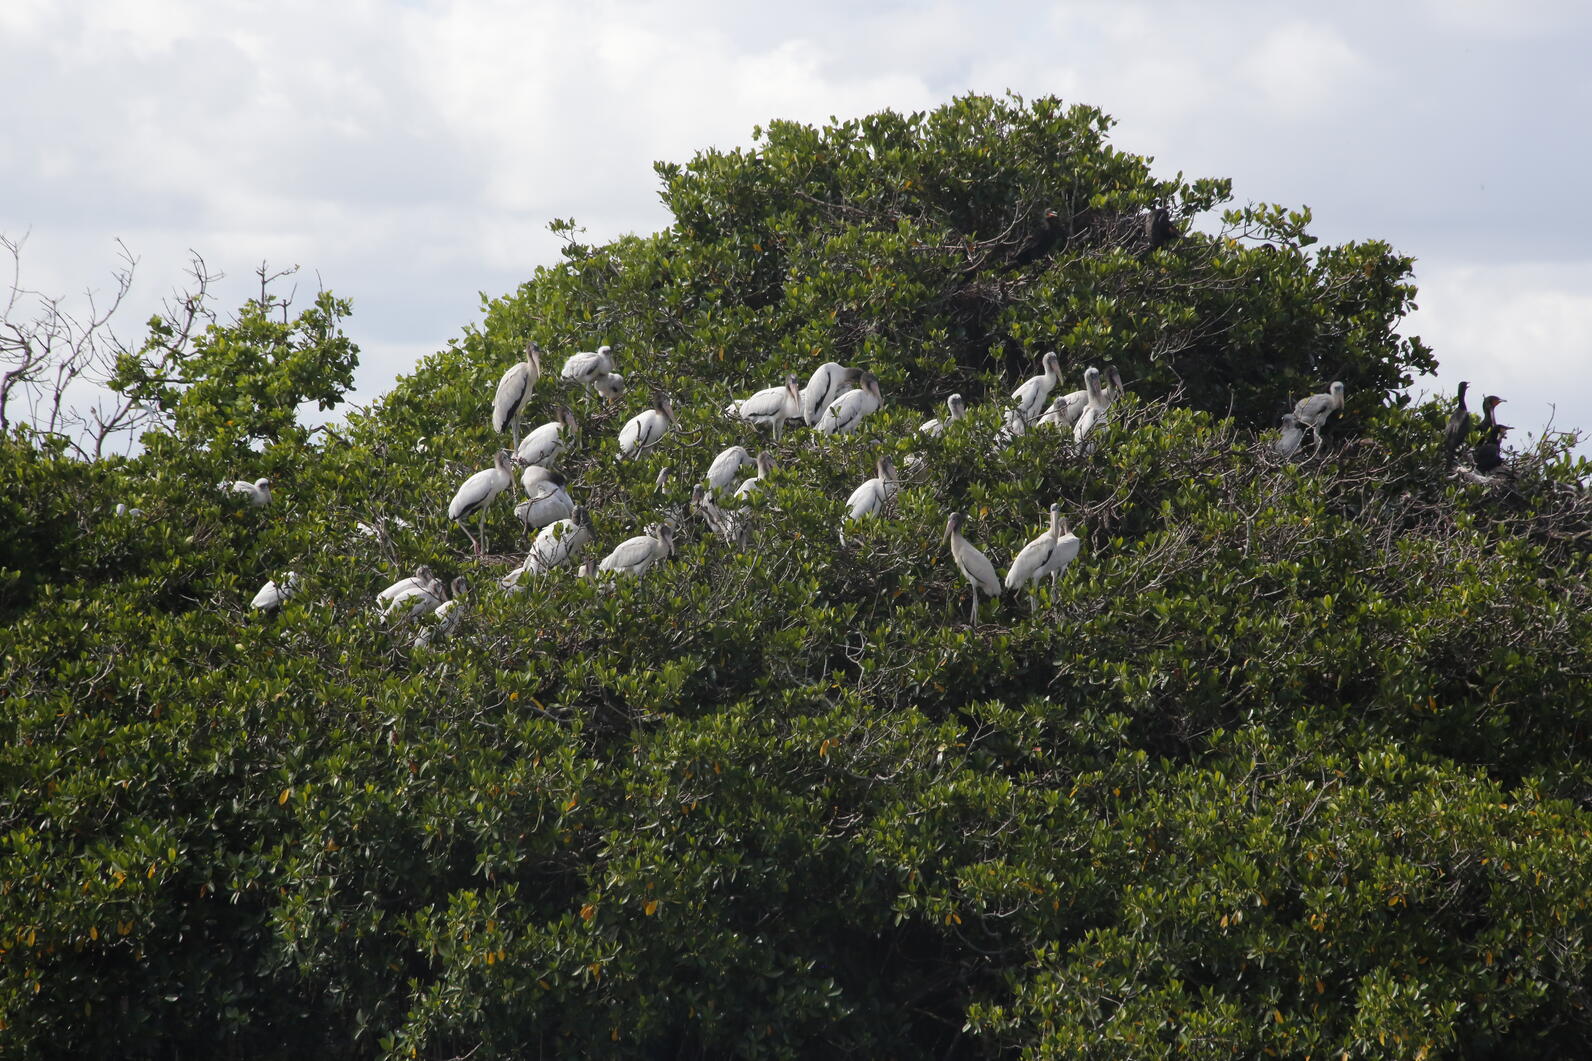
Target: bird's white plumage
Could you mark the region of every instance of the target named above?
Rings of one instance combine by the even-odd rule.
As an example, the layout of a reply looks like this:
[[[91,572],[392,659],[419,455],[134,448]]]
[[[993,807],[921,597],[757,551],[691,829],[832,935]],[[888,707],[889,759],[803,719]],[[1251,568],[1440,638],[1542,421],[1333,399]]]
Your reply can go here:
[[[274,610],[296,593],[298,585],[298,577],[296,572],[288,571],[280,582],[273,580],[268,580],[250,601],[250,609],[268,611]]]
[[[769,426],[774,438],[778,439],[785,421],[801,417],[801,394],[796,376],[788,376],[784,384],[777,387],[766,388],[733,403],[734,416],[760,426]]]
[[[668,399],[660,396],[656,399],[652,407],[633,417],[622,427],[618,437],[619,447],[619,459],[636,458],[660,441],[668,430],[673,420],[672,406]]]
[[[728,489],[733,482],[741,467],[755,463],[754,459],[744,446],[733,445],[720,452],[711,463],[706,476],[706,481],[711,490],[720,491]]]
[[[567,359],[561,371],[563,381],[577,383],[583,386],[591,386],[599,376],[613,373],[614,367],[610,346],[604,345],[594,352],[590,351],[577,352]]]
[[[492,423],[494,431],[500,432],[509,426],[513,428],[514,435],[513,444],[518,445],[518,423],[519,417],[540,375],[540,348],[532,341],[527,343],[525,350],[526,359],[509,367],[502,375],[495,391],[492,410]]]
[[[572,440],[577,430],[573,415],[569,410],[560,408],[556,413],[556,418],[535,428],[520,441],[515,454],[521,462],[532,465],[551,466],[557,457]]]
[[[802,388],[800,399],[802,418],[809,427],[815,426],[820,416],[836,398],[851,388],[854,381],[861,375],[861,370],[840,365],[834,362],[824,362],[813,372],[806,387]]]
[[[880,513],[890,498],[894,496],[898,488],[895,467],[889,457],[880,457],[876,464],[876,475],[858,486],[847,499],[848,517],[855,520]]]
[[[253,482],[241,481],[221,481],[217,487],[224,492],[244,496],[251,506],[258,507],[268,505],[272,499],[270,480],[266,478],[261,478]]]
[[[965,414],[965,403],[960,393],[952,393],[946,401],[948,412],[945,418],[936,418],[928,420],[919,427],[919,431],[932,437],[940,437],[948,425],[962,419]]]
[[[512,485],[509,454],[501,450],[495,455],[494,467],[474,473],[459,487],[449,504],[448,513],[450,520],[459,522],[474,544],[478,556],[485,550],[485,513],[492,500]],[[462,521],[471,514],[477,514],[481,538],[477,539]]]
[[[1028,543],[1013,561],[1004,583],[1007,589],[1025,587],[1029,590],[1031,606],[1033,585],[1048,576],[1054,580],[1078,554],[1081,544],[1076,535],[1066,532],[1065,522],[1060,519],[1060,504],[1052,504],[1050,512],[1050,524],[1045,532]]]
[[[1273,453],[1278,457],[1285,460],[1293,456],[1301,446],[1305,428],[1293,413],[1285,413],[1281,418],[1280,434],[1272,446]]]
[[[672,533],[666,524],[649,528],[649,533],[633,537],[621,543],[598,564],[598,571],[619,574],[642,575],[657,562],[670,554],[673,547]]]
[[[626,384],[623,376],[615,371],[597,376],[592,382],[592,386],[605,400],[612,401],[616,400],[624,395]]]
[[[397,581],[379,592],[376,597],[378,605],[383,605],[400,595],[415,589],[422,589],[430,586],[436,581],[430,566],[420,564],[414,575]]]
[[[981,590],[988,597],[998,596],[1001,591],[1001,583],[992,563],[984,553],[965,539],[960,532],[960,527],[965,517],[960,513],[953,513],[947,522],[947,536],[954,563],[972,588],[972,602],[971,621],[976,623],[978,594]]]
[[[765,451],[759,453],[756,460],[756,473],[740,483],[735,492],[737,498],[747,498],[762,488],[765,479],[774,468],[774,462],[772,456]]]
[[[877,378],[866,372],[861,376],[861,386],[857,389],[840,394],[825,409],[815,426],[818,431],[828,434],[847,434],[855,430],[865,417],[877,411],[882,406],[882,399]]]
[[[1081,443],[1102,419],[1106,410],[1106,401],[1100,386],[1100,372],[1098,368],[1091,366],[1085,371],[1086,405],[1073,427],[1074,443]]]
[[[566,490],[562,478],[543,480],[535,485],[533,491],[529,492],[527,499],[518,503],[515,508],[515,514],[528,530],[535,530],[571,517],[576,506]]]
[[[1061,373],[1058,356],[1053,350],[1045,354],[1042,359],[1043,372],[1030,378],[1013,391],[1011,396],[1019,413],[1025,422],[1031,422],[1039,416],[1051,392],[1059,381]]]

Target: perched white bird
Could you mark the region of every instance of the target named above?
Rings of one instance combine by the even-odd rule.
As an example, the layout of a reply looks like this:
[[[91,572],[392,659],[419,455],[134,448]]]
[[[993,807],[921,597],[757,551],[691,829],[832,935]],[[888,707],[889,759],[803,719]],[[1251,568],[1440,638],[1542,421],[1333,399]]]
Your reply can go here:
[[[1055,398],[1036,422],[1040,426],[1046,426],[1058,429],[1064,427],[1070,429],[1076,418],[1071,400],[1071,394]],[[1076,406],[1076,412],[1081,413],[1086,392],[1074,392],[1080,396]]]
[[[767,451],[761,451],[756,458],[756,471],[754,475],[741,482],[734,493],[737,498],[749,498],[762,487],[764,480],[775,467],[772,456]]]
[[[1080,540],[1068,531],[1066,522],[1060,518],[1061,506],[1054,503],[1050,509],[1050,525],[1048,530],[1028,543],[1013,561],[1005,580],[1005,587],[1012,591],[1023,585],[1027,587],[1031,611],[1035,606],[1034,586],[1047,575],[1054,581],[1077,555],[1081,546]]]
[[[443,601],[431,614],[432,623],[419,630],[412,642],[413,648],[446,640],[454,631],[462,618],[463,608],[462,599],[468,591],[468,582],[462,575],[453,580],[447,600]]]
[[[1345,385],[1339,381],[1335,381],[1330,384],[1328,393],[1309,396],[1296,403],[1293,414],[1299,424],[1311,430],[1315,440],[1315,449],[1319,450],[1322,443],[1320,429],[1331,415],[1344,407],[1345,395]]]
[[[566,408],[560,407],[555,410],[555,419],[539,426],[527,434],[517,446],[516,456],[521,462],[532,465],[550,466],[567,445],[571,443],[578,432],[578,428],[573,413]]]
[[[512,428],[512,447],[517,449],[519,442],[519,424],[520,416],[540,376],[540,359],[542,351],[535,340],[526,343],[524,361],[513,365],[504,372],[497,386],[492,406],[492,423],[494,431],[499,433],[507,427]]]
[[[1279,436],[1272,446],[1273,454],[1284,460],[1291,458],[1300,449],[1305,429],[1300,423],[1296,415],[1292,413],[1284,413],[1281,418],[1281,426]]]
[[[732,402],[726,411],[733,417],[746,420],[758,426],[769,426],[774,440],[778,441],[784,422],[801,417],[801,394],[797,377],[788,374],[784,385],[761,390],[746,398]]]
[[[657,392],[654,396],[652,407],[633,417],[622,427],[618,437],[619,445],[619,459],[630,457],[638,459],[645,450],[657,444],[673,423],[674,415],[672,404],[667,396]]]
[[[544,466],[532,464],[525,467],[521,473],[520,480],[522,488],[528,497],[536,494],[539,484],[552,478],[555,474],[552,470]]]
[[[746,546],[746,533],[745,520],[743,514],[727,512],[720,508],[713,500],[710,492],[702,483],[693,485],[691,504],[694,511],[701,515],[711,531],[728,543],[742,547]]]
[[[592,387],[607,401],[615,401],[624,394],[626,385],[622,374],[611,372],[596,377],[592,382]]]
[[[134,507],[129,507],[127,504],[119,502],[114,509],[114,515],[118,517],[136,518],[142,518],[144,514],[141,509]]]
[[[459,487],[449,504],[448,513],[449,519],[458,522],[471,539],[478,557],[485,552],[485,519],[486,511],[492,500],[511,485],[513,481],[510,469],[510,458],[507,450],[499,450],[495,456],[494,467],[474,473]],[[477,515],[480,538],[470,533],[464,521],[471,515]]]
[[[720,452],[711,463],[706,475],[706,483],[711,491],[722,491],[728,489],[733,482],[741,467],[756,463],[744,446],[734,445]]]
[[[585,508],[577,505],[569,518],[560,520],[544,527],[538,534],[522,565],[503,579],[505,586],[515,586],[523,574],[542,574],[565,565],[591,541],[591,528]]]
[[[959,393],[953,393],[948,397],[946,403],[949,414],[943,419],[937,418],[928,420],[919,427],[919,431],[932,437],[940,437],[948,425],[961,419],[965,416],[966,408],[964,400]]]
[[[613,373],[614,367],[610,346],[602,345],[594,352],[584,351],[573,354],[566,361],[561,372],[561,378],[567,382],[577,383],[584,387],[592,387],[599,377]]]
[[[987,597],[998,597],[1001,592],[1001,583],[992,564],[985,554],[965,539],[959,531],[966,517],[958,511],[948,517],[946,536],[955,563],[972,588],[972,608],[970,620],[976,626],[977,618],[978,595],[981,589]]]
[[[890,456],[880,456],[876,462],[876,476],[867,480],[854,490],[847,500],[848,515],[850,519],[855,520],[880,513],[889,499],[894,496],[898,488],[896,471]]]
[[[996,436],[997,444],[1003,448],[1010,445],[1014,440],[1027,432],[1027,422],[1019,409],[1012,407],[1006,409],[1003,414],[1003,423]]]
[[[244,481],[223,481],[217,484],[222,492],[244,496],[251,506],[264,506],[269,504],[272,499],[269,478],[261,478],[252,483]]]
[[[801,416],[809,428],[815,426],[820,416],[836,398],[851,388],[863,371],[858,368],[842,366],[834,362],[825,362],[812,373],[807,385],[801,392]]]
[[[1107,405],[1100,384],[1100,372],[1098,368],[1091,366],[1085,370],[1086,404],[1081,414],[1073,426],[1074,443],[1081,443],[1085,438],[1104,417]]]
[[[1110,408],[1126,391],[1120,373],[1114,364],[1107,364],[1106,373],[1109,382],[1103,386],[1103,394],[1106,408]]]
[[[376,599],[384,614],[392,607],[391,602],[396,598],[407,595],[414,591],[428,591],[434,585],[439,585],[430,567],[423,564],[417,567],[413,576],[401,579],[379,592]]]
[[[1040,374],[1028,379],[1012,392],[1012,399],[1025,424],[1033,421],[1040,415],[1051,392],[1061,378],[1059,358],[1054,350],[1043,355],[1042,362],[1043,370]]]
[[[871,372],[862,372],[859,389],[842,393],[827,406],[815,426],[818,431],[828,434],[846,434],[856,429],[864,417],[878,410],[883,404],[877,377]]]
[[[250,609],[266,611],[274,611],[295,594],[298,587],[298,577],[295,571],[287,571],[280,583],[274,580],[268,580],[250,602]]]
[[[517,504],[514,511],[529,532],[571,517],[576,506],[566,490],[564,477],[555,471],[531,485],[527,490],[528,498]]]
[[[620,544],[598,564],[598,571],[619,574],[642,575],[657,562],[673,552],[673,533],[668,524],[656,524],[648,527],[648,533],[628,539]]]

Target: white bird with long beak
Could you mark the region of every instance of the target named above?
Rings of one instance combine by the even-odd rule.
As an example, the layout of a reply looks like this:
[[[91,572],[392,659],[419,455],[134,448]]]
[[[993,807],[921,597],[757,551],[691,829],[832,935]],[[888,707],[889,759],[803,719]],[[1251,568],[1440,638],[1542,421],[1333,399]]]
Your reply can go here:
[[[770,426],[773,440],[778,441],[785,421],[801,417],[801,397],[798,378],[789,374],[782,386],[763,389],[746,398],[732,402],[728,410],[734,417],[748,421],[758,426]]]
[[[1114,364],[1108,364],[1106,368],[1107,383],[1103,385],[1103,396],[1107,410],[1125,394],[1125,388],[1120,373]]]
[[[251,506],[258,507],[268,505],[272,499],[269,478],[261,478],[252,483],[244,481],[221,481],[217,486],[223,492],[245,497]]]
[[[516,451],[516,458],[524,464],[550,467],[559,455],[574,439],[579,431],[573,413],[568,409],[561,406],[555,409],[555,419],[539,426],[527,434],[520,442]]]
[[[991,599],[1001,594],[1001,583],[993,565],[986,555],[962,536],[960,529],[965,521],[965,515],[954,511],[947,520],[946,538],[949,543],[954,562],[972,588],[972,607],[969,621],[975,626],[977,622],[978,596],[981,589]]]
[[[734,445],[720,452],[711,463],[705,480],[711,492],[718,492],[726,490],[732,485],[741,467],[755,464],[755,460],[744,446]]]
[[[431,614],[432,621],[430,625],[418,631],[412,642],[414,648],[445,640],[454,632],[462,618],[464,597],[468,590],[468,582],[462,575],[452,581],[448,597]]]
[[[1301,446],[1305,429],[1294,413],[1284,413],[1281,418],[1281,426],[1279,436],[1272,446],[1273,453],[1281,459],[1286,460],[1294,456]]]
[[[622,427],[618,437],[620,461],[627,458],[639,459],[642,453],[658,443],[674,422],[674,413],[671,401],[666,395],[655,393],[652,407],[633,417]]]
[[[1077,555],[1081,547],[1080,540],[1068,531],[1066,521],[1060,518],[1061,506],[1054,503],[1050,508],[1050,524],[1048,530],[1028,543],[1013,561],[1004,583],[1007,590],[1015,590],[1021,586],[1027,588],[1031,612],[1036,605],[1034,587],[1042,578],[1049,576],[1053,583]]]
[[[746,542],[746,531],[744,518],[735,513],[727,512],[720,508],[713,499],[710,491],[702,483],[693,485],[691,504],[692,509],[701,515],[711,531],[729,544],[745,547]]]
[[[512,592],[518,592],[521,577],[527,573],[541,575],[563,566],[580,553],[591,540],[592,534],[590,522],[584,506],[576,506],[570,517],[548,525],[539,532],[521,566],[508,574],[500,581]]]
[[[514,511],[528,531],[538,529],[572,516],[576,506],[566,490],[564,477],[555,471],[527,487],[527,499],[518,503]]]
[[[889,456],[880,456],[876,462],[876,475],[858,486],[847,499],[848,517],[852,520],[859,520],[865,517],[879,514],[887,503],[896,493],[899,486],[895,467]]]
[[[842,366],[834,362],[824,362],[811,374],[808,385],[801,390],[801,417],[808,427],[815,427],[820,416],[837,397],[851,389],[863,372],[860,368]]]
[[[847,434],[855,430],[865,417],[877,411],[883,404],[878,378],[872,372],[862,372],[859,389],[842,393],[827,406],[815,426],[818,431],[830,435]]]
[[[274,580],[268,580],[250,602],[250,608],[267,612],[275,610],[296,593],[298,586],[298,577],[295,571],[287,571],[280,583]]]
[[[948,397],[946,402],[948,413],[944,419],[936,418],[928,420],[919,427],[919,432],[934,437],[941,437],[946,427],[964,417],[966,412],[965,402],[959,393],[953,393]]]
[[[561,372],[561,378],[566,382],[575,383],[587,388],[592,388],[599,377],[613,373],[615,368],[610,346],[602,345],[595,352],[585,351],[575,353],[566,360]]]
[[[406,597],[415,591],[423,592],[438,584],[431,568],[423,564],[417,567],[413,576],[401,579],[385,588],[376,595],[377,606],[386,614],[393,606],[392,602],[397,598]]]
[[[1061,370],[1057,353],[1051,350],[1042,356],[1043,371],[1020,385],[1011,395],[1016,409],[1025,423],[1031,423],[1040,415],[1050,394],[1061,378]]]
[[[1100,383],[1100,372],[1098,368],[1091,366],[1085,370],[1086,404],[1081,414],[1073,426],[1073,438],[1075,443],[1081,443],[1104,417],[1107,405]]]
[[[493,401],[492,414],[493,431],[501,433],[507,427],[512,429],[512,448],[518,449],[520,417],[540,375],[540,359],[542,351],[535,340],[526,343],[524,361],[514,364],[504,372],[497,386]]]
[[[673,553],[673,533],[668,524],[656,524],[648,527],[648,533],[628,539],[620,544],[598,564],[598,571],[641,576],[656,563]]]
[[[1340,381],[1334,381],[1330,385],[1327,393],[1309,396],[1296,403],[1293,413],[1298,423],[1310,430],[1315,438],[1314,450],[1318,451],[1323,441],[1320,432],[1321,428],[1333,413],[1342,409],[1345,402],[1345,385]]]
[[[756,458],[756,471],[754,475],[741,482],[735,492],[735,496],[742,499],[751,497],[755,492],[762,488],[764,481],[774,468],[774,462],[772,457],[767,451],[761,451]]]
[[[493,499],[512,485],[513,480],[510,469],[510,456],[506,450],[499,450],[495,456],[494,467],[474,473],[459,487],[449,505],[448,514],[450,520],[457,521],[471,539],[478,557],[485,553],[485,517],[487,509]],[[471,515],[477,515],[480,538],[470,532],[464,521]]]
[[[596,377],[592,383],[592,387],[605,401],[612,402],[618,400],[625,392],[626,384],[623,376],[616,372],[611,372]]]

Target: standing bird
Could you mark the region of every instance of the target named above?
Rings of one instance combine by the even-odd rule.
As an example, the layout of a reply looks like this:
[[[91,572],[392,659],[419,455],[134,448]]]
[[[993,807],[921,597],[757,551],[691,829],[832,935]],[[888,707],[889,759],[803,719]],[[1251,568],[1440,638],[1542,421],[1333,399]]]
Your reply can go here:
[[[880,513],[890,498],[894,496],[898,489],[897,473],[890,456],[880,456],[876,462],[876,476],[867,480],[853,491],[847,500],[848,515],[850,519],[855,520]]]
[[[274,580],[268,580],[250,602],[250,608],[267,612],[274,611],[295,594],[298,587],[298,577],[296,572],[288,571],[280,583]]]
[[[965,402],[959,393],[953,393],[948,397],[946,402],[948,414],[944,419],[936,418],[928,420],[919,427],[920,432],[936,438],[941,437],[946,427],[964,417],[966,410]]]
[[[742,547],[747,544],[745,521],[739,514],[726,512],[717,505],[712,498],[711,493],[702,483],[693,485],[691,504],[692,509],[702,516],[712,532],[728,543]]]
[[[1108,382],[1103,389],[1106,408],[1109,409],[1125,392],[1125,387],[1117,367],[1113,364],[1107,364],[1106,371]]]
[[[611,372],[596,377],[592,384],[593,388],[607,401],[611,402],[616,400],[624,394],[626,385],[623,376],[616,372]]]
[[[1489,473],[1502,466],[1501,441],[1508,428],[1497,423],[1495,417],[1495,409],[1498,404],[1502,404],[1505,400],[1495,395],[1487,395],[1483,402],[1483,418],[1481,438],[1473,453],[1475,467],[1478,472]]]
[[[1054,351],[1048,351],[1042,358],[1042,373],[1028,379],[1012,392],[1011,396],[1025,424],[1030,423],[1039,416],[1051,392],[1060,380],[1061,372],[1058,354]]]
[[[512,448],[518,449],[519,439],[520,416],[540,376],[540,359],[542,351],[534,340],[529,340],[525,348],[525,360],[510,367],[503,374],[497,386],[492,406],[492,425],[494,431],[500,433],[508,426],[512,431]]]
[[[1294,407],[1293,414],[1301,425],[1310,429],[1315,439],[1314,452],[1318,451],[1323,442],[1320,430],[1332,413],[1342,409],[1344,405],[1345,386],[1342,382],[1334,381],[1330,385],[1327,393],[1314,395],[1301,399]]]
[[[1074,443],[1081,443],[1099,422],[1103,419],[1107,406],[1100,384],[1100,372],[1098,368],[1091,366],[1085,370],[1086,404],[1073,426]]]
[[[620,461],[629,456],[638,459],[645,450],[657,444],[674,422],[674,414],[672,404],[666,395],[655,393],[652,407],[633,417],[622,427],[618,437]]]
[[[592,538],[591,525],[584,506],[576,506],[570,516],[545,526],[538,534],[519,572],[541,574],[563,566],[582,551]]]
[[[807,385],[801,392],[801,408],[802,418],[808,427],[814,427],[822,414],[835,399],[851,388],[861,375],[862,369],[842,366],[834,362],[825,362],[812,373]]]
[[[1001,592],[1001,583],[992,564],[985,554],[965,539],[959,531],[966,518],[961,512],[954,512],[948,517],[946,535],[955,564],[972,587],[972,608],[969,621],[975,626],[977,621],[978,594],[981,589],[987,597],[998,597]]]
[[[514,512],[528,531],[535,530],[572,516],[575,508],[574,503],[565,489],[565,478],[558,473],[552,472],[527,488],[528,498],[516,505]]]
[[[566,361],[561,372],[561,377],[565,382],[576,383],[586,388],[594,387],[597,378],[614,372],[614,364],[611,354],[611,346],[603,345],[594,352],[584,351],[573,354]]]
[[[801,417],[801,394],[797,377],[789,374],[782,386],[763,389],[744,399],[732,402],[726,411],[733,417],[746,420],[758,426],[770,426],[773,440],[778,442],[784,422]]]
[[[772,456],[766,451],[761,451],[756,458],[756,473],[740,483],[735,492],[737,498],[749,498],[762,487],[765,478],[771,473],[775,466]]]
[[[1031,611],[1037,606],[1033,587],[1048,574],[1053,583],[1078,554],[1082,544],[1077,537],[1069,532],[1065,521],[1060,518],[1061,506],[1054,503],[1050,508],[1050,525],[1048,530],[1028,543],[1013,561],[1004,583],[1007,590],[1014,590],[1026,583]]]
[[[673,531],[667,523],[649,526],[648,533],[625,540],[605,557],[598,565],[598,571],[619,574],[642,575],[657,562],[673,552]]]
[[[824,410],[815,426],[818,431],[827,434],[846,434],[856,429],[861,420],[876,411],[882,406],[882,397],[877,377],[872,372],[862,372],[859,389],[839,394]]]
[[[252,483],[244,481],[221,481],[217,487],[224,493],[243,495],[251,506],[258,507],[268,505],[272,499],[269,478],[261,478]]]
[[[1470,431],[1471,417],[1466,406],[1466,392],[1469,385],[1467,381],[1461,381],[1458,386],[1457,404],[1449,419],[1445,429],[1444,446],[1446,466],[1452,468],[1456,461],[1458,453],[1463,447]]]
[[[492,500],[511,485],[510,456],[506,450],[499,450],[495,456],[494,467],[473,473],[458,489],[449,504],[448,513],[450,520],[457,521],[471,539],[478,558],[485,552],[485,517],[487,509]],[[472,514],[478,516],[479,539],[470,532],[464,521]]]
[[[1304,428],[1293,413],[1284,413],[1281,418],[1281,427],[1279,436],[1272,446],[1274,454],[1281,459],[1286,460],[1294,456],[1302,443]]]
[[[557,457],[576,436],[578,429],[573,413],[561,406],[555,409],[555,419],[539,426],[526,435],[517,446],[516,456],[521,462],[532,465],[551,466]]]
[[[756,463],[744,446],[734,445],[720,452],[711,463],[706,475],[706,482],[710,491],[717,492],[728,489],[733,482],[741,467]]]

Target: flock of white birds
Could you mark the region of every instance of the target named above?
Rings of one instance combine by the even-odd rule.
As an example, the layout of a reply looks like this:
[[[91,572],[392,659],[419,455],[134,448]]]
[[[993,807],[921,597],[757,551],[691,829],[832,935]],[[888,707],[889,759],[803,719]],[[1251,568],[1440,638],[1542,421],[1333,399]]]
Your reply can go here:
[[[566,479],[551,467],[579,431],[570,409],[558,406],[554,419],[521,435],[521,417],[541,376],[542,350],[534,340],[526,344],[524,359],[504,371],[494,394],[491,417],[494,432],[511,431],[513,452],[498,450],[492,466],[467,477],[452,497],[447,514],[470,538],[476,557],[486,554],[485,516],[492,503],[512,486],[515,465],[525,497],[514,510],[528,532],[538,532],[524,561],[499,581],[508,592],[521,592],[525,576],[543,574],[571,563],[593,539],[587,511],[568,494]],[[803,388],[796,376],[727,405],[725,416],[767,428],[776,442],[788,425],[798,424],[827,435],[849,434],[884,404],[878,380],[871,372],[826,361],[815,370]],[[1032,429],[1068,430],[1081,445],[1125,390],[1115,366],[1086,368],[1083,388],[1052,398],[1063,377],[1057,353],[1043,354],[1040,372],[1014,389],[997,438],[1003,445]],[[972,588],[971,622],[977,623],[979,595],[998,598],[1004,590],[1027,592],[1032,610],[1037,586],[1048,577],[1053,584],[1079,554],[1081,543],[1053,503],[1048,529],[1019,550],[1002,580],[988,556],[963,536],[964,514],[950,513],[945,536],[953,562]],[[744,547],[749,539],[744,509],[720,507],[720,497],[751,498],[774,467],[772,457],[735,444],[718,453],[692,491],[692,508],[724,541]],[[446,585],[425,565],[376,595],[382,616],[403,624],[430,618],[413,640],[416,646],[443,640],[458,626],[468,583],[461,575]],[[662,521],[623,541],[597,563],[585,562],[578,571],[582,577],[640,575],[673,554],[674,528]],[[1285,418],[1273,452],[1286,459],[1295,455],[1307,429],[1321,446],[1320,426],[1344,404],[1344,384],[1334,381],[1327,392],[1302,399]],[[658,393],[650,407],[628,420],[618,432],[619,460],[634,459],[658,444],[676,422],[670,399]],[[608,345],[567,358],[560,379],[613,400],[626,389]],[[880,456],[873,475],[846,498],[846,522],[879,515],[901,483],[891,458]],[[251,602],[252,609],[273,611],[297,591],[298,575],[290,571],[279,581],[268,581]],[[918,432],[937,438],[968,412],[961,394],[948,396],[945,416],[924,422]],[[219,483],[221,488],[261,507],[272,501],[268,479]],[[737,483],[742,468],[751,466],[755,473]]]

